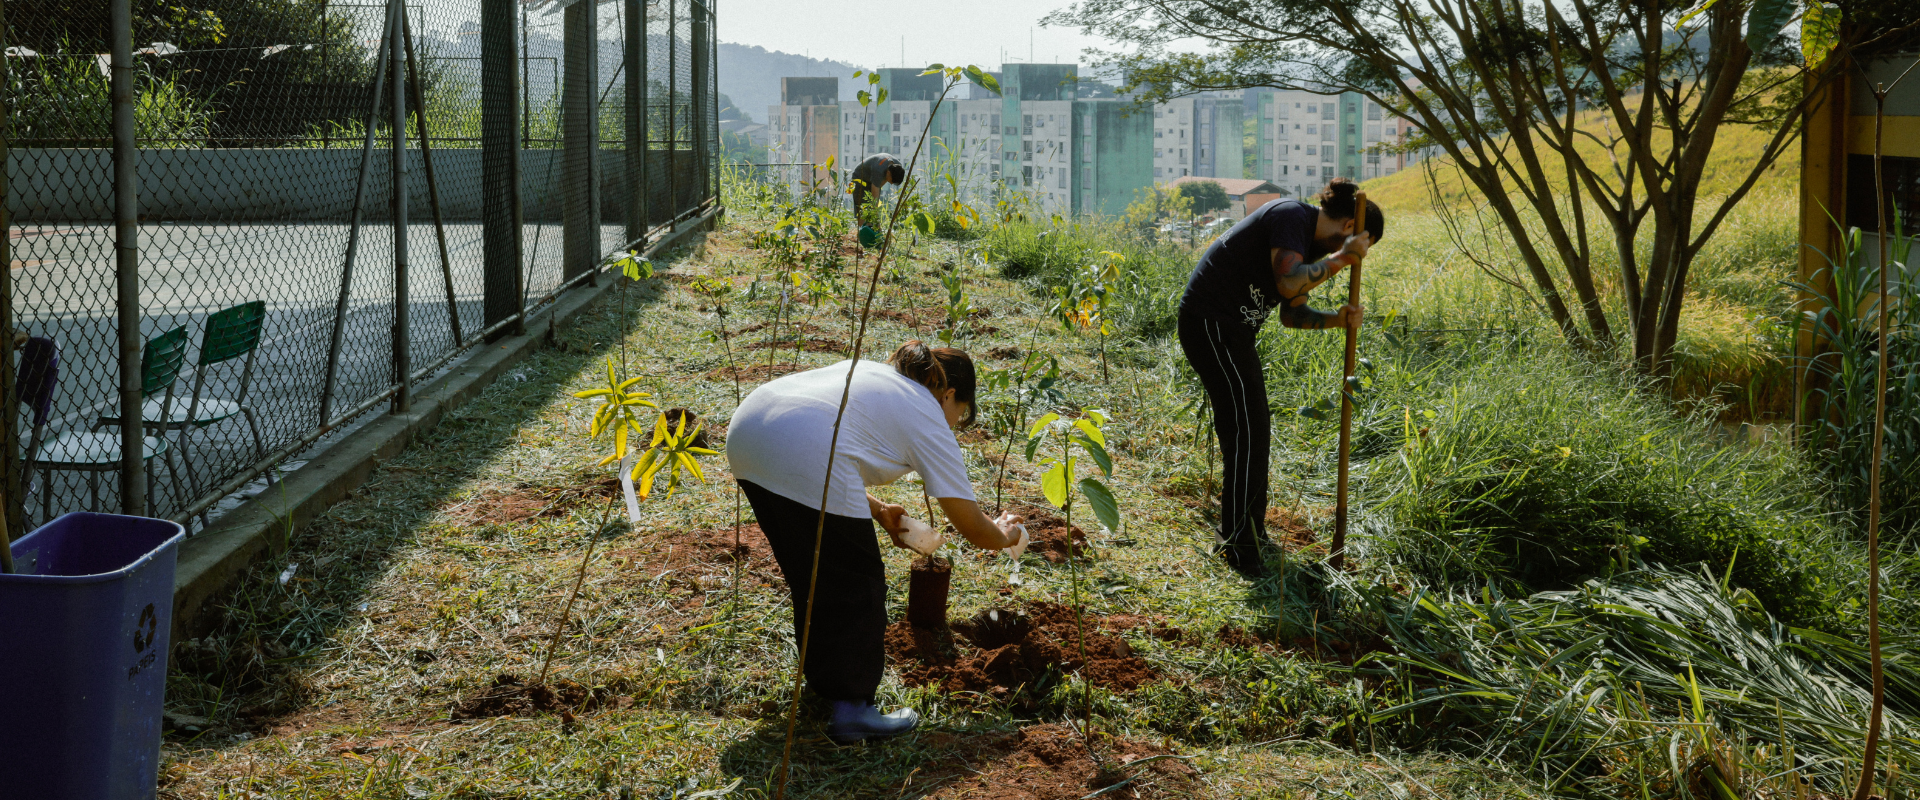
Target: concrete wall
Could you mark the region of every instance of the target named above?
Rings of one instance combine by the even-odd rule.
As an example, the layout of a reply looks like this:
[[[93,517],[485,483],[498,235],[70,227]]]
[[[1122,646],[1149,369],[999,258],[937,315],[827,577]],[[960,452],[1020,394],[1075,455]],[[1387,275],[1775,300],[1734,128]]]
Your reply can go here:
[[[142,220],[212,221],[348,222],[361,155],[349,149],[235,149],[144,150],[140,162]],[[110,149],[15,149],[8,152],[8,211],[18,223],[112,221],[111,150]],[[481,218],[481,149],[434,150],[443,213],[449,222],[478,222]],[[560,221],[562,204],[560,190],[566,177],[559,150],[524,150],[521,155],[523,204],[527,221]],[[656,190],[650,216],[661,221],[696,203],[701,170],[688,150],[679,157],[678,203],[666,198],[667,151],[652,151],[650,179]],[[625,150],[601,150],[603,212],[609,221],[625,220],[627,176]],[[387,150],[376,150],[363,220],[388,219],[387,165],[392,161]],[[419,150],[409,150],[409,216],[422,221],[432,220],[423,165]]]

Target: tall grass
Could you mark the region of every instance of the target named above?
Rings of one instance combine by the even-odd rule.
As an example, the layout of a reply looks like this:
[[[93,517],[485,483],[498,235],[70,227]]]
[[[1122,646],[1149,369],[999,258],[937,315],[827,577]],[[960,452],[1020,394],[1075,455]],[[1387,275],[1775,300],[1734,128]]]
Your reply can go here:
[[[1635,572],[1561,591],[1512,600],[1493,592],[1396,595],[1389,591],[1354,589],[1362,605],[1391,631],[1398,651],[1377,659],[1400,693],[1372,717],[1376,723],[1399,723],[1408,742],[1459,750],[1517,765],[1555,792],[1605,797],[1735,798],[1833,796],[1852,785],[1861,752],[1861,723],[1869,700],[1866,652],[1857,641],[1780,624],[1715,576],[1654,570]],[[1886,761],[1909,774],[1920,762],[1920,673],[1910,661],[1894,660],[1889,668]],[[1913,642],[1903,637],[1893,644],[1906,650]]]
[[[50,53],[31,59],[18,59],[7,72],[6,105],[12,114],[11,135],[16,141],[39,142],[44,146],[80,146],[103,147],[111,137],[112,105],[110,79],[99,71],[94,56]],[[155,74],[149,59],[136,59],[134,102],[135,134],[138,139],[162,141],[169,146],[184,146],[207,137],[215,111],[212,102],[194,97],[173,81]]]

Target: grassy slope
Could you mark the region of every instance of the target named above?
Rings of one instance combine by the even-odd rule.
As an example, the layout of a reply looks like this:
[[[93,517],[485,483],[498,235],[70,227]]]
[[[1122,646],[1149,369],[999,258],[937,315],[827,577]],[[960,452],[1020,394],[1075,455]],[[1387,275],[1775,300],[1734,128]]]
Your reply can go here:
[[[449,419],[300,535],[291,551],[254,566],[211,636],[187,646],[170,677],[169,705],[216,721],[211,732],[176,735],[167,745],[162,797],[550,797],[657,796],[684,781],[765,792],[782,743],[780,715],[793,654],[783,585],[763,562],[747,574],[734,615],[728,566],[686,557],[686,530],[729,527],[735,505],[722,459],[709,459],[709,481],[648,503],[641,524],[602,543],[553,671],[629,699],[568,724],[550,715],[451,724],[448,707],[483,690],[497,674],[534,675],[585,539],[605,509],[607,469],[589,469],[602,448],[581,441],[590,409],[569,395],[603,381],[604,359],[628,359],[659,399],[725,419],[734,405],[732,383],[710,377],[727,356],[702,335],[718,324],[707,298],[676,278],[632,293],[626,318],[610,305],[561,331],[558,343]],[[1211,461],[1184,406],[1191,396],[1174,342],[1116,343],[1113,384],[1102,384],[1086,338],[1058,332],[1032,285],[962,265],[973,298],[998,328],[969,349],[1017,346],[1060,357],[1069,401],[1114,414],[1115,485],[1127,516],[1121,532],[1094,535],[1090,610],[1152,616],[1190,632],[1183,640],[1132,639],[1141,656],[1171,679],[1129,696],[1100,695],[1103,724],[1195,759],[1205,784],[1190,794],[1213,797],[1522,798],[1546,794],[1527,779],[1450,756],[1441,719],[1371,725],[1364,714],[1398,702],[1403,683],[1363,684],[1345,667],[1284,648],[1245,649],[1212,635],[1224,625],[1330,642],[1355,635],[1302,593],[1325,549],[1307,544],[1286,587],[1253,590],[1204,553],[1210,538],[1198,508]],[[1397,357],[1376,329],[1364,345],[1381,369],[1358,425],[1363,461],[1357,472],[1362,573],[1372,585],[1449,585],[1409,551],[1403,519],[1454,515],[1422,530],[1457,542],[1425,553],[1450,553],[1499,526],[1459,516],[1481,500],[1501,504],[1471,471],[1504,464],[1527,490],[1559,495],[1554,479],[1580,490],[1558,513],[1588,518],[1615,501],[1595,494],[1624,477],[1688,488],[1681,500],[1717,526],[1731,518],[1784,542],[1815,541],[1821,530],[1764,483],[1784,467],[1706,445],[1703,426],[1675,422],[1603,379],[1545,358],[1454,339],[1417,344]],[[916,704],[928,717],[923,732],[887,745],[835,750],[812,721],[801,724],[792,798],[926,797],[964,767],[982,767],[979,743],[1025,724],[1067,717],[1058,695],[1035,707],[970,703],[902,685],[890,670],[882,702]],[[1332,474],[1330,425],[1285,415],[1276,421],[1274,505],[1307,524],[1296,544],[1328,533]],[[1275,406],[1309,404],[1335,382],[1338,338],[1271,330],[1264,342]],[[952,615],[1069,593],[1069,571],[1029,557],[1025,584],[1006,593],[1002,562],[965,550],[956,560]],[[769,218],[738,204],[702,251],[674,258],[676,273],[719,276],[742,288],[763,271],[765,255],[743,245]],[[972,262],[949,242],[916,251],[876,308],[936,310],[943,299],[933,265]],[[1383,293],[1420,307],[1423,245],[1409,236],[1376,254]],[[845,338],[846,322],[831,303],[794,312],[825,338]],[[1171,286],[1192,255],[1172,252],[1133,268]],[[765,298],[729,302],[734,330],[774,319]],[[867,348],[879,355],[914,333],[895,321],[875,320]],[[995,446],[968,438],[969,466],[977,487],[988,487]],[[887,550],[891,612],[901,613],[908,558]],[[1031,467],[1015,456],[1011,495],[1039,503]],[[1733,562],[1724,548],[1752,545],[1737,526],[1707,561],[1717,575]],[[1491,537],[1469,554],[1497,573],[1505,544]],[[1768,554],[1748,549],[1738,559],[1763,588]],[[1395,743],[1431,747],[1428,756],[1354,754]],[[823,366],[837,353],[782,353],[779,360]],[[1619,532],[1601,530],[1572,544],[1604,550]],[[917,507],[911,483],[878,492]],[[1506,397],[1529,398],[1491,415],[1473,410]],[[1149,303],[1126,315],[1129,325],[1166,309]],[[768,337],[764,329],[732,340],[743,348]],[[734,355],[764,364],[766,349],[744,349]],[[299,576],[283,587],[274,578],[296,562]],[[1538,428],[1539,436],[1513,443],[1499,437]],[[1430,466],[1421,484],[1400,465]]]
[[[1704,197],[1726,195],[1746,178],[1771,135],[1750,126],[1727,125],[1722,127],[1698,192]],[[1432,203],[1424,167],[1416,166],[1389,176],[1367,181],[1365,187],[1370,197],[1387,212],[1425,213]],[[1796,145],[1790,144],[1756,184],[1754,191],[1763,195],[1796,191],[1799,183],[1800,153]],[[1443,198],[1461,204],[1477,191],[1443,158],[1435,166]],[[1606,129],[1598,115],[1583,116],[1582,129],[1597,136],[1605,137]],[[1599,146],[1588,143],[1581,150],[1597,165],[1606,156]],[[1564,187],[1564,175],[1554,175],[1554,185]]]

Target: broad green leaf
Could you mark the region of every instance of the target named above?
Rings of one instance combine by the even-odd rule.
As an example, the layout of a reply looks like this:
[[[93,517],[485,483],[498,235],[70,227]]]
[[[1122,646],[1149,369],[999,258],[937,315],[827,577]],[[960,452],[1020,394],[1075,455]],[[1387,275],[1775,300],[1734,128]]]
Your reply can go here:
[[[1104,448],[1105,442],[1104,435],[1100,427],[1087,418],[1074,420],[1074,426],[1086,435],[1088,439]]]
[[[1112,461],[1104,446],[1083,436],[1077,436],[1078,443],[1096,463],[1106,475],[1111,476],[1112,466]]]
[[[1837,44],[1841,13],[1837,7],[1827,3],[1815,2],[1810,4],[1802,18],[1801,33],[1801,48],[1808,69],[1815,69],[1825,61]]]
[[[1754,0],[1748,16],[1747,35],[1746,42],[1750,50],[1757,53],[1766,49],[1791,19],[1797,5],[1796,0]]]
[[[876,102],[879,103],[884,103],[888,100],[889,93],[888,89],[882,86],[878,91]]]
[[[862,107],[868,107],[872,101],[872,97],[868,91],[863,89],[856,93],[857,100]]]
[[[1111,419],[1104,410],[1095,408],[1096,409],[1087,409],[1084,413],[1085,417],[1092,420],[1096,426],[1103,426]]]
[[[1042,489],[1047,500],[1057,508],[1065,509],[1069,500],[1066,465],[1062,463],[1058,463],[1044,472],[1042,478]]]
[[[1111,531],[1119,531],[1119,512],[1117,500],[1109,488],[1103,482],[1091,477],[1079,480],[1079,488],[1092,507],[1097,519]]]
[[[1030,428],[1029,437],[1031,439],[1040,437],[1048,426],[1061,418],[1058,413],[1049,412],[1036,420]]]

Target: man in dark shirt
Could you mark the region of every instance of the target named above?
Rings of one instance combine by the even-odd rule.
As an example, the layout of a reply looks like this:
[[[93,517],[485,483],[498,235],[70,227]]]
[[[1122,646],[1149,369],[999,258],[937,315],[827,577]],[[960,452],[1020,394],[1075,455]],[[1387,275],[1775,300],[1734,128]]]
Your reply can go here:
[[[1359,259],[1384,232],[1384,220],[1376,205],[1368,201],[1366,231],[1355,231],[1355,183],[1338,178],[1317,196],[1319,207],[1297,200],[1274,200],[1243,219],[1209,247],[1192,274],[1179,308],[1178,331],[1184,353],[1198,374],[1211,403],[1222,455],[1224,478],[1220,503],[1222,554],[1233,568],[1252,579],[1264,575],[1265,522],[1271,419],[1255,337],[1263,322],[1277,310],[1283,326],[1306,329],[1359,329],[1362,309],[1346,305],[1331,314],[1307,307],[1307,293]]]
[[[879,153],[869,157],[856,166],[852,172],[850,189],[856,219],[862,224],[873,224],[864,213],[864,208],[870,200],[877,199],[880,189],[887,184],[899,185],[904,181],[906,169],[892,154]]]

